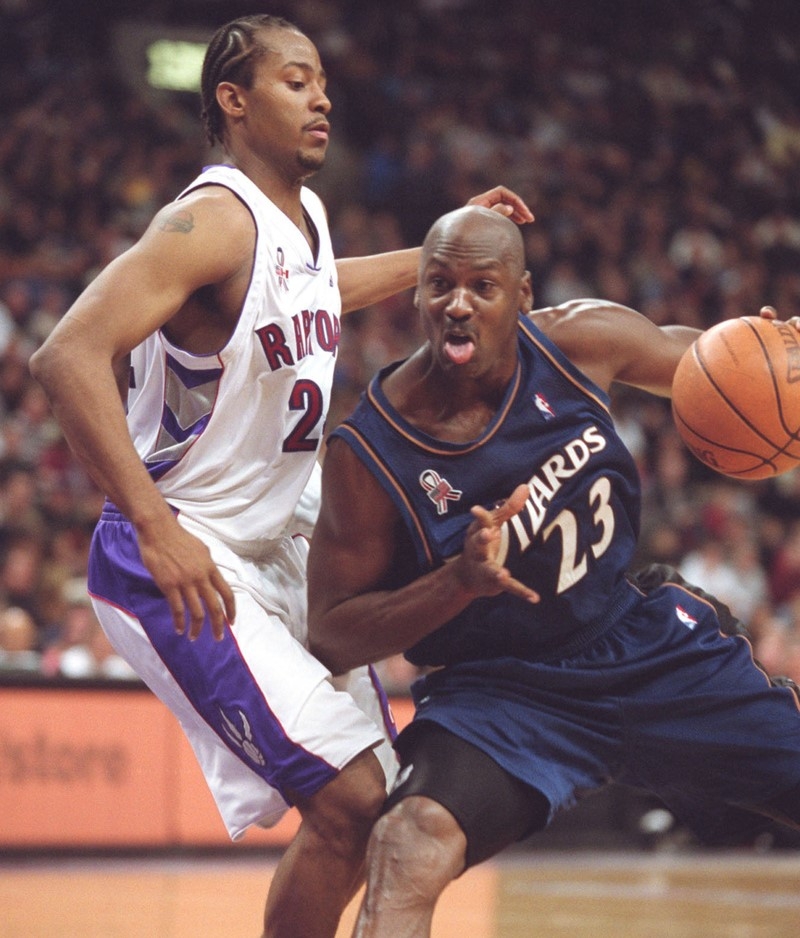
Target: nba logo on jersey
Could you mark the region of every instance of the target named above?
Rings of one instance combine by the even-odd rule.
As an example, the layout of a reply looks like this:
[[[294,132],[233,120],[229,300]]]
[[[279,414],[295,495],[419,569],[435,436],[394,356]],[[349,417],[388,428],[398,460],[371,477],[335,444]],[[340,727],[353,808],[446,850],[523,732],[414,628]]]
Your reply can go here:
[[[685,626],[691,630],[695,628],[698,621],[679,605],[676,605],[675,609],[677,617]]]
[[[546,420],[554,419],[555,413],[548,401],[538,392],[534,395],[533,400],[537,408]]]
[[[275,268],[275,272],[277,277],[278,287],[282,289],[287,292],[289,288],[288,284],[289,270],[285,265],[285,256],[282,248],[278,246],[276,253],[276,258],[277,262]]]

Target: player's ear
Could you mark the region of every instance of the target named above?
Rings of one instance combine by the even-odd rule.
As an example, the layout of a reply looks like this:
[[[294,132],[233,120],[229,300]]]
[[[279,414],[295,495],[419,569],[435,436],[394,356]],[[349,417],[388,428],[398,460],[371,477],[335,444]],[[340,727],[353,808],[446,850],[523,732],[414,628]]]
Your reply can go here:
[[[519,309],[524,313],[529,313],[533,308],[533,295],[532,280],[530,272],[526,270],[523,275],[520,285],[520,298]]]
[[[216,89],[216,99],[221,109],[225,115],[233,118],[242,116],[244,109],[240,86],[233,83],[225,81],[219,83]]]

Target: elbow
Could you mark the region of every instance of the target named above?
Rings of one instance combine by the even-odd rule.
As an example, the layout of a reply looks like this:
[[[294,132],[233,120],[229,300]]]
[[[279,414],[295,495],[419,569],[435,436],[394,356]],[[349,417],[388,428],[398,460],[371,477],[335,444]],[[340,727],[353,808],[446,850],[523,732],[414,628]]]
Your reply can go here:
[[[46,370],[46,355],[44,345],[31,354],[28,365],[31,376],[40,383],[44,384],[44,377]]]
[[[46,343],[35,351],[29,359],[28,367],[31,375],[36,381],[44,387],[45,391],[49,393],[52,382],[52,374],[55,367],[54,356],[48,344]]]
[[[351,669],[354,665],[346,653],[347,651],[342,640],[330,635],[328,631],[321,627],[310,617],[308,627],[308,634],[307,647],[311,654],[319,661],[335,676],[342,674]]]
[[[65,372],[74,361],[80,361],[88,367],[84,356],[78,355],[67,349],[62,342],[50,337],[31,355],[28,364],[30,374],[44,389],[49,397],[60,386]]]
[[[335,676],[342,674],[350,670],[352,666],[347,661],[345,657],[340,651],[326,642],[315,639],[309,634],[308,648],[312,655],[319,661]]]

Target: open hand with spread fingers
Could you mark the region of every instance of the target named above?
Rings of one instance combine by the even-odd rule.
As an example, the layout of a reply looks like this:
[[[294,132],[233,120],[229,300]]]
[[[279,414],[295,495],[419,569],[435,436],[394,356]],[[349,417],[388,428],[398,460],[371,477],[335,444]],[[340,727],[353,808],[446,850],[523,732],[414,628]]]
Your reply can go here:
[[[458,565],[458,575],[464,586],[477,596],[492,596],[505,591],[535,604],[540,598],[537,593],[513,577],[507,568],[498,563],[497,559],[503,539],[503,525],[522,510],[529,493],[527,485],[518,485],[509,498],[499,503],[492,510],[476,505],[471,510],[474,519],[468,528],[463,551],[452,561]]]

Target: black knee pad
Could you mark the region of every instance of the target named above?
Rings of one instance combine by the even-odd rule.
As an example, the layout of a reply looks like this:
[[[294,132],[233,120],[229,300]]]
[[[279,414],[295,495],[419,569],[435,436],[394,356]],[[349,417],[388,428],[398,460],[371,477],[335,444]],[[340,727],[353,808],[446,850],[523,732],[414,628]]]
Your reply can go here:
[[[395,742],[402,763],[397,781],[384,806],[384,813],[403,799],[412,795],[422,795],[439,803],[452,814],[467,838],[466,867],[473,866],[494,855],[507,846],[546,826],[550,811],[549,801],[540,791],[525,784],[507,772],[477,747],[430,720],[416,720],[403,731]]]

